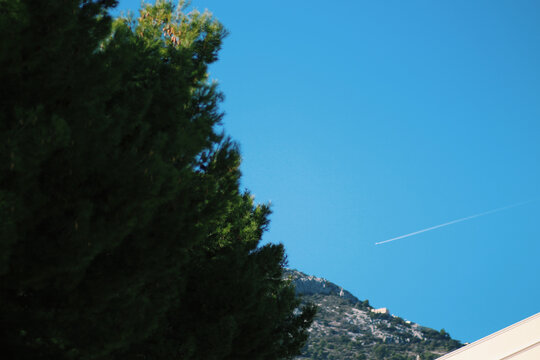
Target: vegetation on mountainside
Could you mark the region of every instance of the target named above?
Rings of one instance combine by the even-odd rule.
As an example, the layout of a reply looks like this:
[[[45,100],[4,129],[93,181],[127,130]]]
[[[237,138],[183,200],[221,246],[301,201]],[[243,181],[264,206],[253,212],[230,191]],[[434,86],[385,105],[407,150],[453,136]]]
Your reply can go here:
[[[451,338],[445,330],[438,331],[412,323],[401,318],[390,314],[375,313],[367,300],[361,301],[352,296],[340,295],[340,287],[323,279],[316,278],[322,291],[318,293],[312,289],[304,293],[300,292],[304,302],[318,305],[318,311],[310,330],[310,337],[298,360],[357,360],[361,359],[370,360],[431,360],[462,346],[460,342]],[[287,271],[286,275],[293,278],[299,289],[306,288],[302,283],[313,278],[294,270]],[[328,293],[328,289],[338,290]]]
[[[239,190],[240,158],[238,147],[217,128],[223,118],[218,108],[222,95],[207,76],[207,66],[216,60],[226,30],[208,13],[189,12],[184,5],[177,10],[170,2],[159,1],[155,6],[144,5],[139,18],[112,20],[107,12],[116,2],[112,0],[72,0],[60,1],[0,0],[0,295],[0,341],[3,353],[18,359],[288,359],[300,352],[315,310],[309,305],[301,307],[289,282],[281,280],[284,262],[283,246],[271,244],[259,246],[261,237],[268,224],[269,207],[255,204],[250,194]]]

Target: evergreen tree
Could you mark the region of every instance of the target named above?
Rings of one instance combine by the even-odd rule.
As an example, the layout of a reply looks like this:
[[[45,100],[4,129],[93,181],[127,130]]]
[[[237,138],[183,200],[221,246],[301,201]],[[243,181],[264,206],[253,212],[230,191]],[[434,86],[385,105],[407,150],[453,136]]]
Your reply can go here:
[[[285,259],[282,245],[258,246],[271,210],[265,205],[255,205],[249,193],[239,191],[240,157],[237,146],[217,130],[223,116],[218,108],[222,96],[207,76],[207,66],[216,60],[226,30],[209,13],[187,12],[183,3],[176,9],[171,2],[158,1],[156,5],[144,5],[138,18],[120,18],[113,22],[107,12],[116,2],[111,0],[68,0],[64,1],[0,0],[0,305],[2,350],[21,359],[122,359],[134,357],[160,359],[287,359],[300,352],[315,311],[311,305],[300,309],[291,284],[281,278]]]

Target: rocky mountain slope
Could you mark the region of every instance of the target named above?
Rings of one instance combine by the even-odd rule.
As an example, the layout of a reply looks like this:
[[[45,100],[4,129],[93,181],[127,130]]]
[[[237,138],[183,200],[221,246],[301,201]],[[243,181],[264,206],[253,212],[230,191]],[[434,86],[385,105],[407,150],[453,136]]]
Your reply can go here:
[[[343,359],[412,360],[435,359],[443,354],[458,348],[463,345],[458,341],[454,340],[444,330],[438,331],[419,325],[390,314],[387,309],[373,309],[367,300],[361,301],[344,289],[324,279],[307,275],[295,270],[288,270],[285,275],[292,280],[296,287],[297,293],[301,295],[304,302],[313,302],[319,307],[318,313],[310,330],[310,337],[301,357],[296,360]]]

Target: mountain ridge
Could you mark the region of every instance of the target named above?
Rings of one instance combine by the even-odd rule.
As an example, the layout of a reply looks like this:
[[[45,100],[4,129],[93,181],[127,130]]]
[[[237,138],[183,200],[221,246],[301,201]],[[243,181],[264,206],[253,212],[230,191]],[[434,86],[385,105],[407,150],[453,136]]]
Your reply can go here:
[[[444,329],[439,331],[420,325],[391,314],[387,308],[376,309],[371,306],[368,300],[362,301],[342,287],[322,278],[306,274],[294,269],[286,269],[285,275],[294,285],[297,293],[301,298],[303,303],[315,303],[318,307],[318,313],[309,331],[310,337],[300,356],[295,359],[300,360],[366,360],[370,359],[381,360],[432,360],[462,346],[460,342],[451,338]]]

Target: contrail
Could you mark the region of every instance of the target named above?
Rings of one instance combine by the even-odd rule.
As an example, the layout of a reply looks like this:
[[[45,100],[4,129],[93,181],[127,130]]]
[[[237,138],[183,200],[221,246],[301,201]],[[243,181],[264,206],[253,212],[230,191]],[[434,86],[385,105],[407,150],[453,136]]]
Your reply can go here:
[[[515,207],[516,207],[530,202],[534,200],[530,200],[526,201],[507,206],[491,210],[477,214],[458,219],[452,221],[437,225],[431,227],[393,238],[383,241],[374,244],[377,245],[394,241],[405,238],[425,232],[457,223],[475,218],[509,209]]]

